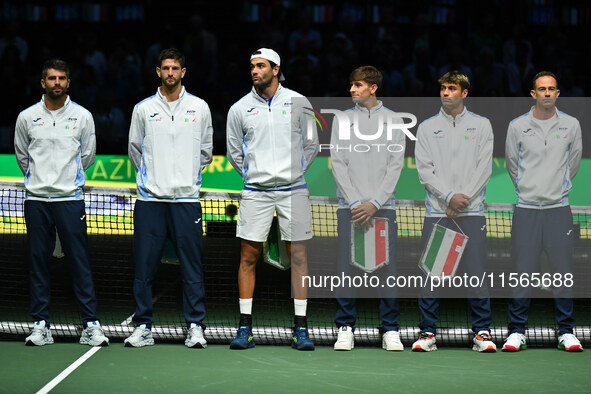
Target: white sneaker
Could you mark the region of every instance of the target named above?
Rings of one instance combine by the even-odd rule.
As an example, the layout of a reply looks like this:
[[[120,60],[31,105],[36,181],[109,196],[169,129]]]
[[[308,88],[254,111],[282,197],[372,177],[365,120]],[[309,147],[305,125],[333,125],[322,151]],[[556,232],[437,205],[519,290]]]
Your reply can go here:
[[[191,323],[189,328],[187,337],[185,341],[185,345],[190,348],[206,348],[207,344],[205,339],[203,335],[203,330],[201,326],[195,323]]]
[[[392,330],[384,333],[382,337],[382,348],[388,351],[403,351],[404,347],[400,340],[400,332]]]
[[[575,335],[568,333],[558,336],[558,349],[564,350],[568,352],[582,352],[583,348],[580,342]]]
[[[527,349],[526,338],[524,334],[518,333],[512,333],[506,339],[502,349],[503,352],[515,352]]]
[[[490,332],[486,330],[482,330],[477,333],[473,339],[473,344],[474,342],[473,349],[474,351],[483,352],[496,352],[497,348],[491,338]]]
[[[352,328],[348,326],[341,326],[338,330],[337,340],[334,345],[334,350],[349,351],[354,348],[354,334]]]
[[[25,339],[25,344],[28,346],[41,346],[54,343],[50,329],[46,327],[46,322],[43,320],[34,323],[31,334]]]
[[[154,345],[154,341],[151,330],[148,327],[147,329],[145,324],[140,324],[142,325],[137,326],[129,337],[124,340],[124,347],[141,347]]]
[[[93,346],[109,346],[109,340],[104,334],[104,332],[98,321],[93,321],[91,322],[87,322],[87,328],[83,329],[79,342],[81,344]]]
[[[413,343],[412,347],[412,351],[425,352],[433,351],[437,350],[435,334],[428,332],[421,332],[418,340]]]

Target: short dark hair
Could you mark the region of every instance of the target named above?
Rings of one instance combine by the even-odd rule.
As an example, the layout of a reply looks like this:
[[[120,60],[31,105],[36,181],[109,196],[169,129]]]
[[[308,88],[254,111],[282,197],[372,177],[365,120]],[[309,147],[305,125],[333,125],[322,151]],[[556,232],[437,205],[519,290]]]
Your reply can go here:
[[[540,71],[533,77],[532,82],[532,89],[535,90],[536,90],[536,81],[540,78],[545,76],[549,76],[555,79],[557,86],[558,84],[558,80],[555,74],[549,71]]]
[[[452,71],[448,72],[441,77],[438,81],[440,85],[444,83],[456,84],[460,85],[462,91],[470,88],[470,82],[468,76],[457,70]]]
[[[373,84],[377,85],[378,89],[377,90],[381,89],[383,79],[382,74],[378,69],[373,66],[361,66],[352,71],[349,78],[350,82],[357,81],[363,81],[371,85]]]
[[[163,61],[167,59],[171,59],[176,60],[180,63],[182,69],[183,68],[185,67],[185,57],[183,53],[179,50],[175,48],[170,48],[162,50],[159,56],[159,62],[158,67],[160,67],[161,66]]]
[[[68,64],[64,61],[60,59],[48,59],[44,64],[42,70],[42,79],[45,79],[47,75],[49,69],[54,69],[59,71],[63,71],[65,72],[68,79],[69,79],[70,73]]]

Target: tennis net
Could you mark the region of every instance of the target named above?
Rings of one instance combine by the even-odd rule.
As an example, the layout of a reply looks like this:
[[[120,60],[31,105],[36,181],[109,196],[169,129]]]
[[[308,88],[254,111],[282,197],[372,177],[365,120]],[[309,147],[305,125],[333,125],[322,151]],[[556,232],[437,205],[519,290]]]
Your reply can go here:
[[[123,339],[134,330],[131,321],[135,306],[132,291],[134,271],[132,251],[134,189],[87,187],[85,191],[89,240],[89,253],[99,307],[98,314],[107,335],[114,339]],[[235,236],[236,217],[240,194],[203,192],[201,196],[204,226],[204,263],[207,315],[205,336],[209,343],[229,343],[235,334],[239,316],[237,277],[240,242]],[[28,314],[29,290],[24,202],[25,192],[22,183],[0,182],[0,304],[0,338],[23,339],[33,324]],[[253,310],[253,331],[259,344],[288,344],[291,336],[293,313],[290,273],[261,263],[257,268],[257,281]],[[182,305],[182,288],[178,261],[168,244],[154,284],[154,319],[153,332],[157,341],[178,341],[186,337]],[[79,336],[82,330],[66,258],[51,259],[51,301],[52,331],[57,340],[70,340]],[[397,201],[398,234],[397,261],[401,273],[414,274],[422,251],[421,234],[424,215],[424,201]],[[513,206],[506,204],[488,204],[486,208],[488,247],[487,265],[510,267],[510,232]],[[326,197],[311,197],[314,239],[308,244],[311,250],[309,263],[312,272],[317,261],[333,258],[322,252],[324,245],[337,242],[337,199]],[[471,315],[466,299],[443,299],[440,309],[438,345],[463,346],[471,343]],[[528,345],[555,346],[556,330],[552,298],[532,299],[528,332]],[[336,338],[336,328],[333,321],[337,303],[332,298],[310,298],[308,306],[308,320],[312,339],[318,344],[332,344]],[[356,343],[377,346],[380,338],[377,301],[373,299],[357,299]],[[587,207],[572,207],[575,230],[575,265],[588,265],[591,260],[591,209]],[[401,299],[401,339],[407,347],[417,338],[421,318],[416,299]],[[591,298],[580,298],[575,300],[576,334],[583,343],[591,343]],[[490,295],[493,312],[492,336],[499,343],[507,334],[507,300]]]

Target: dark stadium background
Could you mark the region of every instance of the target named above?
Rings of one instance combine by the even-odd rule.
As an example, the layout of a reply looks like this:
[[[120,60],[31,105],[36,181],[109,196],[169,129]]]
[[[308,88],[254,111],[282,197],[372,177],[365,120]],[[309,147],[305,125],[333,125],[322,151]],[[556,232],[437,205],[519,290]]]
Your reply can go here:
[[[40,72],[44,59],[59,56],[71,64],[71,96],[75,101],[92,111],[96,123],[99,154],[127,154],[127,130],[134,104],[153,94],[159,82],[154,71],[159,49],[172,46],[182,49],[187,55],[187,72],[184,83],[188,91],[207,100],[212,111],[215,135],[214,154],[225,154],[225,117],[230,106],[249,91],[248,57],[252,51],[264,46],[273,48],[281,55],[287,86],[307,96],[348,96],[348,73],[357,66],[371,64],[381,69],[385,77],[381,96],[407,97],[433,96],[438,94],[437,78],[449,69],[460,69],[472,78],[471,96],[529,96],[532,75],[543,68],[558,74],[561,97],[590,96],[591,43],[588,39],[591,25],[591,3],[580,1],[529,0],[521,1],[494,0],[485,2],[464,0],[406,1],[367,0],[361,1],[302,1],[290,0],[206,2],[202,1],[163,2],[149,1],[5,1],[0,2],[0,66],[3,89],[0,122],[0,153],[13,153],[14,124],[18,113],[40,99]],[[583,129],[584,157],[591,157],[591,139],[589,131]],[[503,157],[502,131],[502,138],[496,138],[495,155]]]

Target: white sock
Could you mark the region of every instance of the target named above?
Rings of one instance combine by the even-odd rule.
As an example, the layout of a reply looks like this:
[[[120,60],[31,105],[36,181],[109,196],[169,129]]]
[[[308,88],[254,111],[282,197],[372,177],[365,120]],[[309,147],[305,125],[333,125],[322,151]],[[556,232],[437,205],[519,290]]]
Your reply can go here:
[[[307,303],[307,299],[295,299],[294,297],[294,307],[295,315],[298,316],[306,316]]]
[[[240,298],[239,299],[240,314],[246,314],[251,315],[252,313],[252,308],[253,298],[244,299]]]

